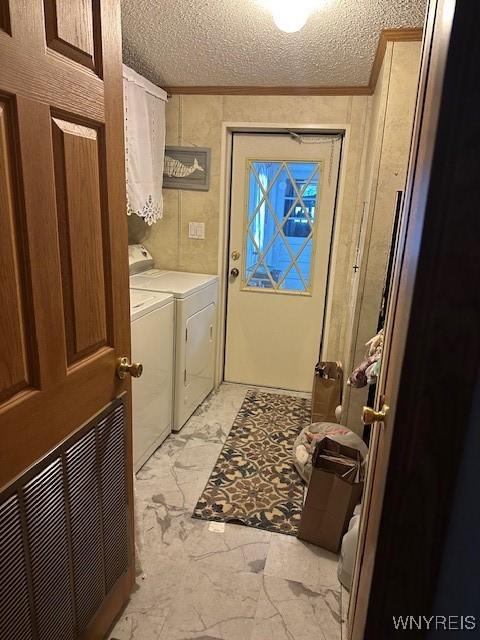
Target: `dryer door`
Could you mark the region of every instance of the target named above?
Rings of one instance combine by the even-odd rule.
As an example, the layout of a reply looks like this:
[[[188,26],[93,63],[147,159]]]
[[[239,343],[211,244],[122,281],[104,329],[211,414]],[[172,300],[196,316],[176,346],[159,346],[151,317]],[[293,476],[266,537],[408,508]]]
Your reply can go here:
[[[184,383],[185,387],[184,402],[185,419],[187,419],[213,388],[214,384],[214,349],[216,314],[216,305],[212,303],[187,319],[186,326],[185,372]]]

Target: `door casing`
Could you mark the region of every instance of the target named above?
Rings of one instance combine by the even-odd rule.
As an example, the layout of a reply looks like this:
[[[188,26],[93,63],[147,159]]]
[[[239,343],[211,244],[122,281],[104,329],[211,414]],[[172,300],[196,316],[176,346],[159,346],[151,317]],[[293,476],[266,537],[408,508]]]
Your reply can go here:
[[[334,277],[336,256],[339,239],[339,230],[341,226],[346,175],[344,159],[348,157],[351,134],[351,125],[344,123],[323,124],[325,123],[309,124],[289,122],[281,123],[263,122],[222,122],[221,153],[220,197],[219,208],[220,213],[219,226],[218,265],[219,283],[219,298],[217,323],[218,329],[218,338],[217,343],[215,385],[218,386],[224,379],[224,356],[225,352],[227,293],[229,261],[230,201],[230,190],[231,178],[233,133],[286,133],[291,130],[312,135],[331,134],[343,134],[343,140],[340,158],[340,169],[338,179],[337,200],[331,250],[330,265],[326,290],[326,298],[325,323],[323,337],[323,352],[328,342],[328,334],[329,320],[332,314],[332,301],[331,290]]]
[[[478,244],[478,123],[478,37],[476,31],[480,11],[477,3],[457,3],[453,0],[430,0],[425,36],[418,102],[397,260],[386,327],[386,365],[378,385],[391,409],[386,426],[375,425],[377,439],[383,440],[384,456],[377,456],[371,487],[371,498],[363,516],[359,536],[364,541],[357,558],[350,608],[348,638],[354,640],[383,637],[394,632],[392,616],[410,616],[427,620],[433,615],[458,617],[478,612],[474,609],[463,610],[462,592],[476,593],[475,573],[478,563],[473,543],[470,549],[451,548],[448,536],[454,523],[463,529],[465,520],[455,509],[462,500],[455,492],[466,445],[478,405],[480,289],[472,284],[479,281]],[[445,362],[462,362],[459,380],[445,379]],[[448,585],[448,599],[438,608],[439,585],[443,577]],[[435,622],[429,632],[425,623],[414,635],[419,638],[435,636]],[[478,523],[478,502],[470,506]]]
[[[235,134],[234,143],[232,187],[232,212],[230,220],[230,252],[236,248],[241,256],[238,262],[230,261],[230,268],[240,267],[241,277],[229,279],[227,311],[227,335],[225,355],[225,380],[305,392],[311,391],[313,369],[318,359],[323,335],[327,284],[336,207],[337,184],[342,142],[341,136],[326,136],[323,144],[300,144],[287,134]],[[264,161],[286,159],[293,162],[318,163],[319,170],[315,220],[312,236],[309,281],[305,291],[281,290],[277,291],[258,289],[248,285],[245,280],[248,228],[246,209],[251,177],[249,165],[254,157]],[[292,326],[302,317],[302,335],[293,335],[286,341],[277,338],[288,335]],[[273,325],[263,319],[276,317]],[[271,193],[268,200],[273,203]],[[272,238],[272,247],[276,244]]]

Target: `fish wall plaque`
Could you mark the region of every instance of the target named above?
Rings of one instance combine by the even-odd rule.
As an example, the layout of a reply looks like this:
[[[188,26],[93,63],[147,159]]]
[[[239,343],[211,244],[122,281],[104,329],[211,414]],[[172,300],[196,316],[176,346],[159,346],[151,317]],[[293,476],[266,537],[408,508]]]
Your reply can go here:
[[[201,190],[206,191],[209,189],[210,167],[210,157],[211,151],[209,148],[191,147],[177,147],[167,146],[165,150],[165,157],[163,177],[163,187],[167,188],[189,190]]]

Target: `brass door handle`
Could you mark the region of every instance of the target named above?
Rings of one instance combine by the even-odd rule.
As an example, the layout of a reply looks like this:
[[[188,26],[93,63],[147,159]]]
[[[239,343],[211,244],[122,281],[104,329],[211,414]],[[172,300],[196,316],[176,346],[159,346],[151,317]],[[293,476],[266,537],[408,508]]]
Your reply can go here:
[[[140,363],[130,363],[127,357],[122,357],[117,360],[117,367],[116,372],[119,379],[125,379],[127,375],[131,375],[132,377],[137,378],[141,377],[143,370],[143,365]]]
[[[230,272],[230,276],[234,278],[237,278],[239,275],[239,269],[237,268],[232,268]]]
[[[385,403],[380,411],[376,411],[370,407],[366,406],[363,407],[362,420],[365,425],[369,425],[375,422],[384,422],[389,412],[389,408]]]

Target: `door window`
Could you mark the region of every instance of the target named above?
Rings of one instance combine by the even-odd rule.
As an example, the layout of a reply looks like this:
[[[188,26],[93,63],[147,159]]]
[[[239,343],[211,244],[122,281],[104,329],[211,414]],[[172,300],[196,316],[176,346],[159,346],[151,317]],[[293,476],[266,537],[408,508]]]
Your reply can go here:
[[[317,202],[318,201],[321,169],[321,162],[273,161],[250,160],[247,164],[248,186],[246,221],[247,228],[243,279],[244,289],[267,289],[277,292],[290,292],[309,293],[311,289]]]

